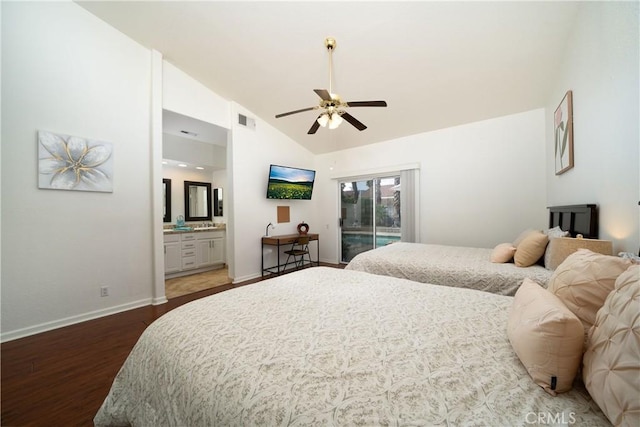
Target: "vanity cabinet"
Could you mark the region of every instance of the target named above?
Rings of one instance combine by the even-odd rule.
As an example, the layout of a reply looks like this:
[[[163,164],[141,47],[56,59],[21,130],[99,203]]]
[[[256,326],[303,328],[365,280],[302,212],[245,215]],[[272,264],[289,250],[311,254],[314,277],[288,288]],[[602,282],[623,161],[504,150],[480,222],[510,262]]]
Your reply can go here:
[[[197,258],[196,263],[198,268],[206,267],[224,263],[224,238],[221,232],[203,232],[197,234]]]
[[[181,271],[182,267],[181,244],[180,235],[164,235],[164,256],[165,274],[167,274]]]
[[[176,277],[200,272],[212,269],[221,266],[225,263],[225,234],[224,230],[217,230],[213,231],[205,231],[165,234],[164,238],[165,254],[165,277]]]

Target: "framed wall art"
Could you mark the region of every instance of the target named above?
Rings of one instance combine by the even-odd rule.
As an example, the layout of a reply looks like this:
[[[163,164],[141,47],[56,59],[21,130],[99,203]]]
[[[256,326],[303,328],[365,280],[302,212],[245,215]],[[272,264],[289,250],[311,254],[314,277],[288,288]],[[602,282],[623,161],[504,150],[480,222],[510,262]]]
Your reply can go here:
[[[113,192],[113,147],[111,143],[93,140],[80,137],[57,134],[45,131],[38,131],[38,167],[39,171],[38,186],[42,189],[50,189],[107,192]]]
[[[564,97],[555,111],[554,116],[554,145],[555,167],[555,174],[559,175],[574,167],[573,144],[573,128],[572,91],[567,91]]]

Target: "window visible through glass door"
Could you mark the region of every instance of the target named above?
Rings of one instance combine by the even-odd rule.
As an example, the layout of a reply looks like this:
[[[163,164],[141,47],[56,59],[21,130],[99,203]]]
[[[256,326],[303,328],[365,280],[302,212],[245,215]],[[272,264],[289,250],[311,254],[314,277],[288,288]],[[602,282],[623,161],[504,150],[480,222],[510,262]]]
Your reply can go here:
[[[400,175],[381,177],[372,177],[368,179],[351,181],[340,181],[341,208],[340,212],[341,236],[341,262],[347,263],[359,253],[400,240],[401,236],[400,199]]]

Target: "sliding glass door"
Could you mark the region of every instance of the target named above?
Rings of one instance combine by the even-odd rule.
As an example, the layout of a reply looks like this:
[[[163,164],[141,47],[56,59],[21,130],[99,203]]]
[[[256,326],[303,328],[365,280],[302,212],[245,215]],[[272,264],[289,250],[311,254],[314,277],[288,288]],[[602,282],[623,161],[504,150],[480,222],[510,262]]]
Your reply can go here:
[[[400,175],[382,177],[372,177],[368,179],[340,182],[341,213],[341,262],[348,263],[353,257],[362,252],[399,240],[401,236],[400,227]]]

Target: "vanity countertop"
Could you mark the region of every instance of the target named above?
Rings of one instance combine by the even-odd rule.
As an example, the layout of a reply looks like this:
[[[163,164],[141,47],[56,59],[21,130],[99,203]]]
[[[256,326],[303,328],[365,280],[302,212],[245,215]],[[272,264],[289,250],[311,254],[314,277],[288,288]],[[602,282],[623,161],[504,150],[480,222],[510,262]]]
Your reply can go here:
[[[163,231],[164,234],[171,234],[188,233],[197,232],[218,231],[222,231],[226,230],[226,225],[221,225],[219,226],[195,226],[190,229],[186,229],[164,228]]]

